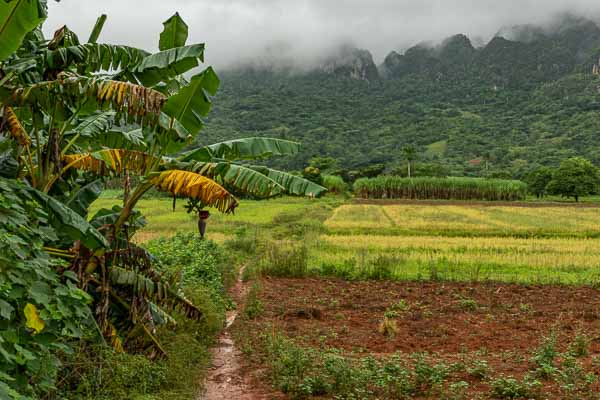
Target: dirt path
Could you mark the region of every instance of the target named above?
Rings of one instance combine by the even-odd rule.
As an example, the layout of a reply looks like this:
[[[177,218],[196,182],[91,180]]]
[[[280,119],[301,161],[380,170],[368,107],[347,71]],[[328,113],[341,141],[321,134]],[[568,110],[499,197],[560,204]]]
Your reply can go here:
[[[230,334],[230,328],[235,321],[239,312],[243,307],[248,291],[248,285],[243,282],[242,278],[245,267],[241,267],[239,272],[238,279],[231,294],[237,306],[235,310],[227,312],[225,328],[219,337],[217,346],[212,351],[212,364],[205,385],[205,392],[200,395],[197,400],[265,400],[274,398],[253,386],[251,378],[243,372],[241,351],[237,348]]]

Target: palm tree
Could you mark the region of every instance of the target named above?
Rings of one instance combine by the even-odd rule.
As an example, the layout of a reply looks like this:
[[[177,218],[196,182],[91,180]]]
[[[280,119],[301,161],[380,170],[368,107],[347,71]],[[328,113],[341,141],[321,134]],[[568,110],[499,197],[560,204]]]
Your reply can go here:
[[[416,150],[413,146],[409,145],[410,146],[404,146],[402,149],[403,155],[407,162],[407,175],[410,179],[411,175],[411,164],[416,158]]]

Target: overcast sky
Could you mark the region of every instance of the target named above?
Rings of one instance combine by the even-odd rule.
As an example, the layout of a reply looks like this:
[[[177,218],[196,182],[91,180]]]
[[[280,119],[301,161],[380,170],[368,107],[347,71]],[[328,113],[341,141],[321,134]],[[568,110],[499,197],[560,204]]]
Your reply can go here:
[[[558,13],[569,11],[588,16],[600,16],[600,0],[594,0],[184,0],[63,0],[59,3],[49,0],[49,18],[44,28],[48,34],[65,23],[85,41],[97,17],[103,12],[109,15],[100,41],[124,44],[156,51],[159,32],[163,29],[161,23],[178,10],[190,27],[190,42],[203,42],[207,44],[206,62],[219,67],[226,67],[244,60],[269,53],[310,62],[342,43],[347,43],[370,50],[379,64],[391,50],[401,51],[420,41],[439,41],[452,34],[461,33],[487,40],[503,26],[526,23],[545,23]]]

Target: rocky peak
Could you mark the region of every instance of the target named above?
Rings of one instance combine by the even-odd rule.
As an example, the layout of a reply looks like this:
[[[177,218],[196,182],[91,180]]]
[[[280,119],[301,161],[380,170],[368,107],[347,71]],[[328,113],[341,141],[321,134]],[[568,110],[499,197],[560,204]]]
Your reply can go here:
[[[477,51],[472,44],[469,38],[463,34],[458,34],[447,39],[437,48],[438,58],[444,63],[453,63],[451,64],[470,62],[473,58]]]
[[[325,62],[321,68],[324,72],[351,79],[372,82],[379,80],[379,73],[373,59],[372,55],[369,51],[346,46],[341,48],[338,54]]]

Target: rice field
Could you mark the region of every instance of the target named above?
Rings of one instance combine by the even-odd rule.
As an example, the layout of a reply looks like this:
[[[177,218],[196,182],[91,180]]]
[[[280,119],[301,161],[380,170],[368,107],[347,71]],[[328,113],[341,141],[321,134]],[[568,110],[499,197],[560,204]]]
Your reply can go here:
[[[383,205],[371,204],[341,204],[340,199],[318,199],[280,198],[266,202],[243,200],[235,215],[227,216],[214,212],[209,221],[207,237],[220,243],[233,238],[242,229],[252,234],[256,228],[267,241],[283,241],[306,248],[308,270],[316,274],[335,275],[351,279],[371,279],[420,280],[431,279],[465,281],[492,281],[600,285],[600,208],[555,206],[527,207],[508,205],[444,204],[440,205],[422,204]],[[140,201],[138,208],[146,217],[148,226],[136,234],[136,241],[142,242],[181,231],[196,231],[196,219],[184,211],[182,202],[178,202],[174,212],[170,198],[152,198]],[[305,236],[303,240],[290,237],[289,229],[310,219],[314,232]],[[95,201],[94,210],[120,204],[120,200],[110,196]],[[313,222],[311,212],[325,205],[326,211]]]
[[[319,244],[312,248],[309,264],[318,269],[334,270],[337,274],[360,277],[376,267],[383,267],[390,270],[390,278],[401,280],[435,279],[454,280],[488,280],[509,282],[570,283],[582,284],[600,282],[600,239],[561,238],[549,239],[534,239],[487,237],[475,238],[420,236],[332,235],[323,235]]]
[[[574,237],[600,237],[600,208],[581,208],[556,206],[550,207],[486,206],[471,206],[467,205],[392,205],[387,206],[373,205],[344,205],[336,209],[325,225],[331,232],[343,234],[354,234],[367,233],[396,235],[400,234],[413,235],[433,234],[463,236],[491,236],[552,237],[559,236]]]
[[[600,282],[600,208],[545,207],[430,205],[344,205],[336,209],[325,223],[328,233],[321,236],[309,250],[309,264],[314,271],[322,270],[349,278],[360,278],[383,275],[398,280],[438,279],[451,280],[487,280],[513,282],[596,284]]]

